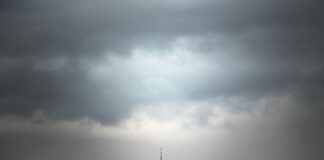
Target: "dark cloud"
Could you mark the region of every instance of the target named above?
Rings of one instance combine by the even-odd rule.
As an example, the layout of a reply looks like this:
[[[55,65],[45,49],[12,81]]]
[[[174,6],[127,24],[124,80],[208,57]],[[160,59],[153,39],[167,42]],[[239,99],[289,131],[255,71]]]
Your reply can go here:
[[[254,160],[260,159],[297,160],[311,159],[316,160],[323,159],[324,110],[322,97],[324,97],[324,35],[323,2],[319,0],[285,0],[281,1],[261,0],[181,0],[174,1],[144,0],[54,0],[0,0],[0,159],[9,160],[50,160],[54,159],[71,160],[102,160],[151,159],[158,158],[160,144],[165,146],[165,160],[221,159]]]
[[[116,2],[100,0],[90,1],[81,0],[55,1],[47,1],[34,0],[30,1],[1,1],[0,14],[0,51],[1,57],[0,68],[0,94],[1,114],[17,114],[23,116],[30,116],[35,110],[39,109],[57,118],[73,118],[92,117],[104,122],[115,122],[119,119],[128,115],[136,105],[157,101],[175,101],[169,90],[156,93],[141,83],[140,76],[135,73],[128,73],[126,69],[120,71],[118,67],[114,72],[103,78],[93,78],[87,64],[102,63],[102,58],[108,54],[114,54],[128,60],[135,48],[151,48],[159,50],[167,50],[175,39],[179,37],[189,37],[189,39],[199,39],[193,46],[195,54],[210,60],[211,70],[204,73],[200,70],[193,74],[176,75],[185,80],[171,82],[177,89],[185,93],[184,98],[200,100],[221,96],[260,97],[271,94],[294,94],[310,104],[319,106],[323,105],[320,99],[323,95],[323,37],[322,2],[314,0],[310,1],[302,0],[296,1],[288,0],[279,2],[246,0],[242,1],[207,1],[198,2],[192,1],[182,4],[175,2],[164,2],[128,1]],[[220,63],[223,69],[220,74],[214,70],[213,59],[221,58]],[[162,84],[166,86],[163,82],[149,82],[154,84]],[[154,97],[147,94],[158,94]]]
[[[319,1],[287,1],[283,2],[257,1],[248,0],[240,2],[235,1],[223,2],[204,1],[200,3],[192,2],[182,7],[173,2],[147,3],[143,1],[139,1],[136,3],[126,1],[118,3],[98,0],[94,2],[72,0],[52,2],[53,1],[40,1],[35,0],[27,2],[16,2],[4,1],[0,19],[4,22],[1,31],[1,53],[13,55],[14,53],[19,55],[32,54],[42,55],[63,54],[98,54],[106,50],[123,49],[130,49],[132,43],[138,43],[137,41],[144,37],[151,37],[156,35],[169,37],[171,39],[176,36],[181,35],[220,34],[229,34],[236,37],[247,32],[254,32],[260,30],[277,30],[284,32],[276,34],[284,36],[277,38],[284,40],[284,44],[283,48],[295,48],[296,38],[291,36],[298,36],[298,42],[305,44],[307,50],[307,44],[319,45],[309,42],[309,38],[315,40],[321,37],[316,30],[320,30],[323,23],[320,17],[321,10]],[[259,41],[260,38],[271,40],[273,33],[265,31],[267,35],[256,34],[259,36],[247,42],[255,41],[267,44],[267,42]],[[316,33],[307,39],[308,33]]]

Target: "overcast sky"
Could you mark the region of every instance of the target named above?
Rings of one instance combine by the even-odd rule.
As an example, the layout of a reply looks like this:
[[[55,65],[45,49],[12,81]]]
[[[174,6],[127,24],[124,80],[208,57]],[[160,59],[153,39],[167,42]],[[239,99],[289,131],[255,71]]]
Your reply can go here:
[[[164,148],[164,160],[324,160],[324,16],[323,9],[324,3],[320,0],[284,0],[280,1],[260,0],[91,0],[0,0],[0,159],[11,160],[158,160],[160,146]]]

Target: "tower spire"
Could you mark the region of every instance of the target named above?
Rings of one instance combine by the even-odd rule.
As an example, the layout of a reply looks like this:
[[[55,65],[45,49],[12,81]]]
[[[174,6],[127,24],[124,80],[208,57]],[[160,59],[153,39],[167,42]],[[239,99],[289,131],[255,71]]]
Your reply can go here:
[[[160,149],[160,160],[164,160],[162,158],[162,146]]]

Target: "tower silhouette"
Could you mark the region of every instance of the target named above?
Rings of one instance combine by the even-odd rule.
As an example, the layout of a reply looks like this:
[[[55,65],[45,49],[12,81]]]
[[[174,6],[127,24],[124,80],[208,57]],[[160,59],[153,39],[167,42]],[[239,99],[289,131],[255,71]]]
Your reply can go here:
[[[163,160],[162,157],[163,159],[162,154],[162,146],[160,149],[160,160]]]

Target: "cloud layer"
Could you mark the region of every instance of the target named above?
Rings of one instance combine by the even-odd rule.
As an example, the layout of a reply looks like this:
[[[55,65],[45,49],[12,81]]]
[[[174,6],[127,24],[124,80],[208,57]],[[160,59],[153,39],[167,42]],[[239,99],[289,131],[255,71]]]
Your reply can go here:
[[[322,2],[318,0],[287,0],[281,1],[257,0],[201,0],[160,1],[128,0],[115,1],[105,0],[41,0],[19,1],[1,0],[0,6],[0,132],[1,148],[5,149],[3,159],[71,159],[127,159],[137,155],[137,159],[152,159],[157,155],[147,154],[147,150],[154,152],[150,147],[159,147],[160,143],[168,144],[171,159],[213,159],[217,156],[223,159],[323,159],[319,148],[323,148],[322,123],[324,87],[323,20]],[[19,157],[14,154],[15,149],[24,156]],[[129,156],[123,154],[124,149],[130,152]],[[198,146],[206,146],[204,151]],[[45,154],[40,154],[37,150],[42,150]],[[54,158],[58,153],[61,158]],[[64,149],[53,152],[60,147]],[[178,152],[176,147],[183,148]],[[66,153],[66,149],[74,153]],[[181,137],[187,141],[180,141]]]

